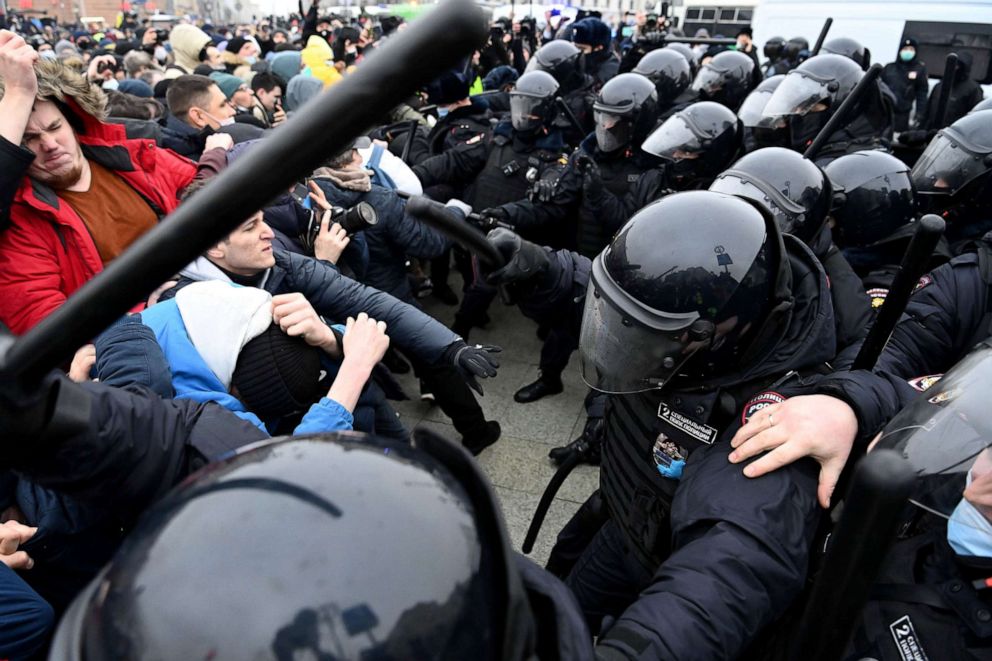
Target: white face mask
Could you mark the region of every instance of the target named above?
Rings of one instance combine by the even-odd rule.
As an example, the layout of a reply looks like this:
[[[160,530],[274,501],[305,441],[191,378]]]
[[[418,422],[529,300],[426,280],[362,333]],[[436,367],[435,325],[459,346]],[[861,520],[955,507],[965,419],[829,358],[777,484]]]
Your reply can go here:
[[[102,83],[101,87],[105,90],[117,90],[119,87],[119,82],[114,78],[110,78]]]
[[[45,59],[54,60],[58,58],[53,50],[46,50],[39,54],[40,57]]]
[[[218,123],[222,127],[231,125],[235,123],[234,116],[222,119],[219,119],[211,114],[204,111],[202,112],[212,120]]]
[[[168,53],[167,49],[162,46],[157,46],[154,51],[154,56],[157,61],[161,62],[165,62],[168,58]]]

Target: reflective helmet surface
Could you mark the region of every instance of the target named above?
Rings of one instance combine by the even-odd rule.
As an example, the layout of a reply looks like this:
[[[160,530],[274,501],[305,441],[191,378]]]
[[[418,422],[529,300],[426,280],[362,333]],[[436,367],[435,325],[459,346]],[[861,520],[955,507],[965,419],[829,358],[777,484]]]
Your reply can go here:
[[[672,194],[638,211],[594,261],[587,294],[580,343],[583,378],[591,387],[604,392],[627,393],[658,389],[677,377],[699,382],[715,372],[728,369],[734,358],[746,349],[748,331],[760,326],[773,300],[776,287],[789,279],[788,266],[783,267],[784,245],[773,220],[754,205],[740,198],[704,191]]]
[[[691,66],[683,54],[673,49],[661,48],[647,53],[638,63],[633,72],[643,75],[654,83],[658,96],[659,104],[670,104],[689,87],[692,81]]]
[[[737,112],[738,117],[745,127],[752,128],[758,125],[763,115],[764,108],[774,92],[786,77],[783,73],[765,79],[748,95]]]
[[[609,153],[628,147],[637,147],[656,125],[658,116],[658,101],[654,85],[645,77],[636,73],[624,73],[614,77],[603,86],[593,105],[597,145],[601,151]]]
[[[744,156],[716,178],[708,190],[744,197],[761,205],[771,213],[783,233],[791,234],[810,245],[826,223],[832,200],[832,191],[830,182],[822,170],[811,161],[794,151],[777,147],[772,147],[758,150]]]
[[[768,39],[763,46],[763,53],[766,58],[773,61],[780,59],[784,55],[785,39],[782,37],[776,36]]]
[[[679,42],[666,44],[663,48],[673,50],[682,54],[690,65],[691,74],[694,78],[698,71],[699,65],[699,56],[691,47],[684,43]]]
[[[793,148],[804,148],[816,135],[865,74],[854,61],[844,56],[832,54],[823,54],[810,58],[788,73],[785,79],[774,92],[763,110],[763,117],[758,126],[775,130],[788,129]]]
[[[718,54],[700,69],[693,82],[692,89],[700,94],[700,99],[720,102],[735,112],[753,87],[755,65],[753,60],[743,53],[736,51],[725,51]]]
[[[866,247],[884,239],[901,227],[914,221],[915,213],[914,190],[908,166],[896,157],[880,151],[860,151],[837,158],[824,169],[834,187],[837,200],[831,214],[835,221],[834,233],[841,247]]]
[[[559,83],[549,74],[543,71],[530,71],[519,78],[510,94],[511,121],[514,129],[518,131],[530,132],[539,129],[552,119],[556,94],[560,87]]]
[[[839,37],[825,42],[821,48],[821,53],[835,54],[850,58],[860,66],[863,70],[867,70],[871,63],[870,51],[859,42],[854,39],[846,37]]]
[[[961,204],[985,201],[988,194],[989,173],[992,168],[992,109],[968,114],[942,130],[930,142],[912,169],[911,176],[917,192],[927,203],[930,208],[936,210],[950,209]]]
[[[352,433],[280,439],[255,444],[194,474],[145,515],[105,572],[72,607],[61,625],[54,647],[74,659],[262,659],[321,658],[354,659],[466,658],[499,659],[508,651],[507,632],[515,610],[528,611],[520,601],[519,577],[511,571],[505,535],[488,486],[476,471],[465,452],[440,438],[418,434],[417,446]]]
[[[643,151],[671,162],[677,174],[694,180],[711,178],[723,170],[737,157],[742,142],[742,128],[735,114],[724,105],[713,102],[705,101],[692,104],[669,118],[649,135],[641,146]]]
[[[581,70],[581,51],[572,42],[560,39],[556,39],[545,44],[536,51],[528,62],[525,73],[533,71],[545,71],[554,77],[564,89],[570,89]]]

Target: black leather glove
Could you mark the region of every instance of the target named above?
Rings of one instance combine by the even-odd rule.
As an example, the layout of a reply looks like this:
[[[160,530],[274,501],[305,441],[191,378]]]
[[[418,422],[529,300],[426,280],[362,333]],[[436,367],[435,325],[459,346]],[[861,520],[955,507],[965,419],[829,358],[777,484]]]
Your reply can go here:
[[[528,191],[527,196],[530,201],[535,202],[547,203],[553,199],[557,184],[557,179],[552,180],[542,179],[538,179]]]
[[[584,175],[589,169],[596,166],[594,159],[588,154],[583,152],[576,155],[575,158],[574,163],[579,173]]]
[[[515,283],[529,279],[539,275],[547,269],[550,263],[547,251],[542,247],[522,239],[515,233],[502,228],[497,228],[487,234],[487,239],[494,245],[504,258],[506,263],[503,267],[494,271],[486,276],[488,282],[495,285]]]
[[[487,232],[498,227],[500,223],[509,224],[509,214],[503,207],[493,207],[484,209],[478,214],[482,220],[480,227]]]
[[[597,165],[593,161],[591,164],[583,170],[583,195],[588,200],[595,200],[600,198],[603,194],[604,190],[601,173]]]
[[[500,347],[492,345],[468,345],[461,339],[449,345],[445,352],[444,360],[455,366],[465,379],[469,386],[482,397],[483,391],[475,377],[488,378],[496,376],[499,363],[494,354],[502,352]]]

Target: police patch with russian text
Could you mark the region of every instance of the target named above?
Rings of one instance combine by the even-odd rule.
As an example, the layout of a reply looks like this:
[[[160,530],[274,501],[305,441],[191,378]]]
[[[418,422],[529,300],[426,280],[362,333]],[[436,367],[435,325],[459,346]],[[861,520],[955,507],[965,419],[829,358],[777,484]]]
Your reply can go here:
[[[929,275],[922,275],[913,290],[914,293],[925,287],[933,283],[933,278]]]
[[[899,653],[903,661],[928,661],[928,657],[924,651],[921,645],[912,622],[908,615],[900,618],[890,624],[889,627]]]
[[[742,414],[741,425],[746,424],[753,415],[773,404],[784,402],[787,398],[776,392],[772,391],[766,391],[754,397],[745,404]]]
[[[658,417],[678,432],[682,433],[691,440],[710,445],[714,443],[717,438],[718,430],[713,427],[697,421],[672,409],[663,402],[659,406]]]

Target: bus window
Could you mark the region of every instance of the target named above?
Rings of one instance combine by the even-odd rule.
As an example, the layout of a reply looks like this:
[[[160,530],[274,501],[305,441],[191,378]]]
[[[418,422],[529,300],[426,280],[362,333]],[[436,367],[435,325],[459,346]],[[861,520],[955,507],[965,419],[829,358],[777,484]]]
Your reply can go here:
[[[992,84],[992,25],[983,24],[915,21],[906,21],[902,39],[915,38],[919,44],[918,58],[926,64],[928,73],[931,78],[941,78],[943,71],[945,58],[951,52],[969,52],[973,59],[971,78],[981,84]],[[896,54],[878,54],[879,61],[886,61]]]

